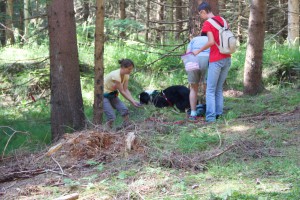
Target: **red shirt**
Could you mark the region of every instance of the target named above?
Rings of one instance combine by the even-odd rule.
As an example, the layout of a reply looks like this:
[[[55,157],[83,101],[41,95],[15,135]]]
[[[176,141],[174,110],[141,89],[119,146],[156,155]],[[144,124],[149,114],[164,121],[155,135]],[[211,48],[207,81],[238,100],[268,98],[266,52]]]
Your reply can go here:
[[[209,62],[215,62],[221,60],[225,58],[231,57],[231,55],[227,54],[221,54],[215,43],[210,49],[210,55]],[[218,45],[220,44],[219,39],[219,34],[217,29],[206,20],[203,25],[202,31],[203,33],[212,32],[215,41]],[[214,16],[213,18],[217,20],[219,22],[224,26],[224,23],[221,17],[219,16]]]

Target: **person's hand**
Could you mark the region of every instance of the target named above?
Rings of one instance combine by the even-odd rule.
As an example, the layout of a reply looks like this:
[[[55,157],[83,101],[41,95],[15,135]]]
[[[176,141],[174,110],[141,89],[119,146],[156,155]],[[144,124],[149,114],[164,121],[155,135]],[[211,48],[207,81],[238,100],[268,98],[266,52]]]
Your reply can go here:
[[[133,100],[132,105],[139,108],[140,107],[142,107],[142,104],[138,103],[140,102],[134,101]]]
[[[194,56],[195,56],[201,52],[194,51],[192,52]]]

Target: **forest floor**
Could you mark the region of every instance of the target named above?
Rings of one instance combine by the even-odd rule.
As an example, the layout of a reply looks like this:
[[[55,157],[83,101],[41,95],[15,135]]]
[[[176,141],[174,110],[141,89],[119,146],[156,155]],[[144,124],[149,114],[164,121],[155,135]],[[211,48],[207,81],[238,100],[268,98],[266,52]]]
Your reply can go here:
[[[92,129],[65,135],[61,140],[42,151],[34,154],[17,151],[13,156],[5,158],[0,161],[0,199],[53,199],[72,194],[81,199],[230,199],[257,199],[261,197],[268,199],[300,199],[300,194],[294,179],[300,176],[300,115],[300,105],[293,110],[286,112],[270,112],[266,111],[241,117],[228,121],[223,119],[213,124],[206,124],[203,119],[196,123],[192,123],[185,121],[169,121],[163,117],[149,118],[138,123],[134,123],[118,131],[110,131],[96,127]],[[209,130],[219,136],[218,142],[201,151],[183,152],[169,146],[177,145],[179,134],[175,131],[180,129],[204,131]],[[228,94],[237,97],[243,95],[239,92],[229,90]],[[295,165],[295,169],[288,165],[289,161]],[[280,166],[275,167],[275,164],[284,161]],[[290,175],[287,169],[294,170]],[[233,168],[226,173],[226,169],[231,167]],[[216,168],[221,168],[219,172]]]

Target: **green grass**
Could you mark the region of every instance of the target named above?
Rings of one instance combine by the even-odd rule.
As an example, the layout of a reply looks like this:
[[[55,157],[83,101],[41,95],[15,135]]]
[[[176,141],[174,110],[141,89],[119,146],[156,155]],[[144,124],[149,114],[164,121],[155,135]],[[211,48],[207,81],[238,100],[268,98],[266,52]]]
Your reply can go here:
[[[279,113],[289,111],[295,109],[300,103],[300,92],[295,92],[295,88],[282,88],[271,86],[273,87],[266,88],[271,92],[267,92],[260,95],[254,96],[245,96],[237,98],[230,97],[225,100],[226,101],[225,105],[228,110],[227,117],[230,118],[234,118],[245,115],[250,115],[258,113],[267,112],[275,112]],[[241,105],[248,105],[246,106],[239,106]]]
[[[221,138],[216,134],[207,133],[204,129],[203,133],[201,130],[195,129],[191,131],[191,132],[183,130],[180,134],[177,144],[179,149],[184,152],[187,153],[206,150],[207,148],[216,146],[219,142]],[[210,131],[214,133],[217,131]]]
[[[29,85],[35,85],[40,90],[49,88],[49,60],[38,64],[33,64],[48,56],[47,46],[43,45],[30,48],[26,46],[19,48],[18,46],[0,49],[0,67],[2,72],[0,76],[2,80],[1,88],[4,88],[3,95],[8,94],[13,98],[11,99],[19,102],[17,108],[13,107],[1,106],[2,113],[10,113],[1,115],[1,124],[10,126],[16,130],[29,132],[34,141],[39,140],[44,144],[49,142],[50,127],[49,110],[49,105],[42,106],[37,103],[31,103],[31,99],[27,95],[30,90]],[[162,89],[170,85],[180,84],[187,85],[187,77],[179,57],[167,57],[148,66],[147,64],[158,59],[167,51],[172,49],[172,47],[168,47],[164,49],[152,47],[147,47],[143,44],[131,43],[133,42],[121,43],[106,43],[104,58],[105,73],[119,67],[117,60],[124,58],[130,58],[135,62],[136,68],[131,79],[130,90],[135,98],[138,98],[138,94],[144,89]],[[227,98],[225,106],[229,109],[225,116],[225,120],[231,120],[243,115],[249,115],[262,112],[283,112],[287,110],[291,110],[300,103],[300,96],[299,92],[292,92],[294,88],[288,87],[275,86],[271,84],[278,83],[265,77],[266,85],[271,92],[252,97],[231,98]],[[93,46],[80,46],[79,51],[79,57],[81,65],[81,84],[86,116],[89,121],[92,121],[93,89],[93,79],[94,51]],[[299,50],[295,49],[288,49],[287,46],[267,43],[264,55],[264,74],[271,70],[275,74],[274,63],[278,66],[293,66],[299,64]],[[242,70],[245,53],[245,46],[241,46],[238,51],[232,57],[232,65],[227,80],[228,88],[242,89],[243,68]],[[144,119],[152,113],[159,111],[147,108],[143,109],[133,108],[129,105],[131,112],[135,113],[132,118],[133,120]],[[17,136],[24,139],[14,139],[23,142],[11,143],[12,147],[7,149],[8,152],[28,140],[28,136]],[[175,120],[181,120],[184,116],[178,115],[177,119],[171,114],[162,110],[162,114],[167,118]],[[3,136],[1,144],[5,144],[8,136]],[[121,123],[121,117],[118,115],[116,126]],[[184,51],[183,47],[174,54],[179,54]],[[25,107],[28,103],[30,103],[29,109]],[[136,53],[138,47],[140,53]],[[157,53],[145,53],[148,51]],[[44,123],[38,123],[40,119]],[[36,131],[37,128],[43,131]],[[182,140],[190,140],[186,138]],[[7,101],[3,99],[2,102]]]
[[[63,179],[66,190],[74,190],[84,196],[103,195],[116,199],[124,197],[151,199],[202,199],[217,200],[221,199],[240,200],[258,199],[277,200],[287,199],[296,200],[300,199],[299,171],[299,137],[297,133],[299,124],[289,124],[289,122],[278,122],[270,120],[254,121],[240,121],[240,117],[269,113],[283,113],[291,111],[300,105],[300,94],[297,88],[297,82],[289,82],[284,73],[292,67],[300,65],[299,50],[289,49],[285,45],[271,44],[267,43],[265,47],[263,66],[263,78],[267,91],[257,96],[225,97],[225,104],[226,112],[223,119],[212,125],[202,126],[187,123],[182,125],[167,122],[183,121],[186,117],[184,113],[176,113],[170,109],[157,109],[150,105],[142,108],[135,108],[130,105],[121,97],[128,106],[130,111],[131,120],[136,123],[142,123],[152,118],[159,119],[161,123],[155,122],[140,133],[139,137],[146,142],[146,146],[150,149],[147,155],[148,160],[136,163],[132,160],[123,159],[121,164],[117,161],[110,163],[91,160],[87,161],[90,166],[91,173],[77,179],[71,178]],[[39,96],[42,90],[49,86],[49,77],[42,74],[49,74],[49,61],[36,65],[34,61],[26,62],[24,60],[47,57],[48,51],[46,46],[30,48],[26,47],[21,48],[15,47],[0,49],[1,84],[0,89],[0,150],[1,156],[6,145],[5,154],[9,155],[15,153],[18,149],[31,151],[40,150],[50,143],[50,110],[49,97],[33,102],[27,95],[30,84],[37,85],[38,89],[34,96]],[[130,58],[135,62],[136,68],[130,79],[130,90],[136,99],[141,91],[145,89],[162,89],[168,86],[176,84],[187,85],[187,78],[182,64],[179,57],[167,57],[147,66],[162,55],[143,52],[144,50],[163,54],[172,48],[164,49],[149,47],[135,43],[106,43],[104,57],[105,73],[118,68],[118,60],[122,58]],[[79,48],[82,93],[84,102],[85,114],[88,120],[92,122],[93,112],[93,79],[94,51],[93,46],[86,45]],[[158,163],[163,156],[169,155],[171,160],[172,153],[177,153],[188,159],[191,154],[214,155],[216,150],[221,151],[227,146],[241,141],[245,144],[235,148],[204,164],[203,172],[184,168],[167,168]],[[242,90],[243,70],[246,47],[242,46],[232,57],[232,64],[227,81],[227,87],[231,89]],[[43,188],[57,198],[63,190],[59,187]],[[121,115],[117,115],[116,127],[122,123]],[[174,53],[183,52],[183,48]],[[26,82],[32,78],[35,81]],[[19,64],[12,64],[17,60]],[[278,69],[283,69],[279,74]],[[138,54],[136,48],[140,50]]]
[[[51,141],[50,123],[49,119],[50,115],[49,109],[49,105],[43,101],[29,104],[24,104],[19,106],[7,107],[0,107],[1,112],[0,117],[0,133],[1,137],[0,144],[0,152],[2,152],[7,144],[6,153],[12,152],[14,150],[20,148],[20,149],[35,150],[43,148]],[[9,143],[6,142],[11,137]]]

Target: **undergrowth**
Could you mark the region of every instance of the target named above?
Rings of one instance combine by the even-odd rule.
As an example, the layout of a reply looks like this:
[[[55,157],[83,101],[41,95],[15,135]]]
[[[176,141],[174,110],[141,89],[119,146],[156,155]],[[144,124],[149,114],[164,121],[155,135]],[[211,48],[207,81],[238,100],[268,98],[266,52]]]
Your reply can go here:
[[[44,144],[49,144],[50,126],[50,119],[49,90],[50,86],[49,73],[49,63],[47,46],[42,45],[38,46],[25,46],[21,48],[14,46],[0,49],[1,105],[1,125],[9,126],[15,130],[28,132],[30,137],[17,134],[10,141],[6,153],[22,145],[26,141],[38,141]],[[290,49],[284,45],[267,43],[264,54],[264,80],[266,87],[271,91],[258,96],[236,98],[230,97],[226,98],[226,112],[223,118],[227,121],[243,116],[264,112],[284,112],[292,109],[299,104],[299,92],[292,92],[297,85],[292,79],[288,79],[285,75],[291,73],[277,70],[279,69],[288,70],[295,67],[299,67],[299,49]],[[131,79],[129,87],[135,99],[143,89],[162,89],[171,85],[187,85],[187,77],[179,55],[184,52],[185,45],[170,54],[174,56],[168,56],[160,60],[159,58],[174,47],[170,46],[164,49],[158,46],[148,47],[141,43],[131,42],[115,42],[105,44],[104,65],[106,73],[118,67],[118,59],[129,58],[133,60],[136,67]],[[94,51],[93,46],[79,46],[79,52],[82,92],[87,120],[92,122],[93,94],[93,67]],[[245,54],[245,46],[242,46],[232,57],[232,65],[227,80],[226,87],[240,90],[242,89],[243,69]],[[167,109],[159,110],[152,110],[148,108],[138,109],[130,107],[132,120],[144,120],[155,113],[165,115],[171,120],[183,120],[186,115],[175,115]],[[195,140],[196,146],[202,145],[200,141],[204,138],[187,135],[182,135],[181,141]],[[12,133],[1,129],[1,151]],[[121,123],[121,117],[118,116],[116,127]],[[173,131],[168,127],[165,132]],[[191,151],[183,147],[182,151]],[[207,147],[197,147],[203,150]],[[32,98],[38,99],[36,103]]]

